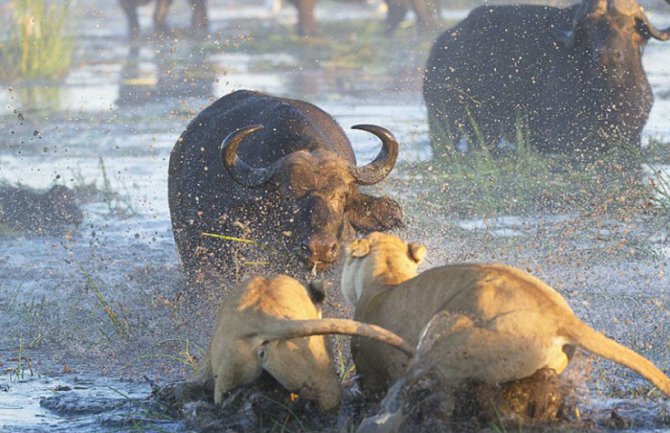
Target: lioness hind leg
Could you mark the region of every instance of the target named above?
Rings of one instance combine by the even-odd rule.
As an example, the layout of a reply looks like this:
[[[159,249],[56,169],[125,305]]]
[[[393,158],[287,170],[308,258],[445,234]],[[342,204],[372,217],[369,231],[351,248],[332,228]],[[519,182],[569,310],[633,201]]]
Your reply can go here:
[[[458,386],[467,380],[475,380],[491,384],[497,384],[528,377],[547,365],[547,356],[552,342],[539,336],[515,334],[485,327],[487,322],[477,323],[466,316],[443,311],[437,314],[424,329],[415,360],[412,370],[424,370],[435,369],[445,382],[453,386]]]

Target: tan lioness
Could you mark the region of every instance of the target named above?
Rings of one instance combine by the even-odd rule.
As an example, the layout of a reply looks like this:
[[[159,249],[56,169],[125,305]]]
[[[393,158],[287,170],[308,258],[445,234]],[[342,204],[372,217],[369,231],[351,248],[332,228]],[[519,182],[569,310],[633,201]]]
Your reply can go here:
[[[341,288],[346,299],[356,307],[354,319],[379,325],[396,333],[413,345],[421,343],[416,357],[412,360],[413,374],[420,369],[434,369],[448,386],[456,387],[468,380],[497,384],[528,377],[544,367],[560,373],[566,368],[577,346],[632,369],[650,381],[664,393],[670,396],[670,379],[647,359],[596,331],[577,318],[563,297],[542,281],[519,269],[499,264],[462,264],[437,267],[417,275],[417,266],[425,254],[425,247],[414,243],[407,243],[392,235],[373,233],[364,238],[353,241],[348,247],[343,271]],[[404,356],[372,341],[353,339],[352,352],[358,372],[363,375],[364,385],[374,388],[384,388],[402,376],[408,361]]]
[[[215,327],[206,356],[199,365],[198,383],[214,382],[214,398],[216,405],[221,402],[225,393],[239,386],[249,384],[258,379],[264,370],[268,372],[287,390],[298,392],[302,397],[317,401],[321,409],[328,411],[338,408],[341,397],[339,382],[326,347],[323,334],[340,334],[366,336],[393,345],[411,356],[415,350],[396,335],[378,327],[343,319],[321,319],[321,303],[325,295],[311,287],[311,293],[295,279],[284,275],[272,278],[254,277],[244,282],[230,293],[219,308]]]

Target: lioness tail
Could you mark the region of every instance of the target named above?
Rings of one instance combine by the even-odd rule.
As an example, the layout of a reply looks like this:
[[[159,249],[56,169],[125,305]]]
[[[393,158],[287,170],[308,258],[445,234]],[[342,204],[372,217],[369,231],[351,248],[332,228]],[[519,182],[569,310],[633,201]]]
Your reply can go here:
[[[650,381],[666,395],[670,397],[670,378],[667,376],[649,360],[630,349],[596,331],[589,326],[577,319],[567,332],[570,338],[581,347],[591,352],[627,367],[638,373]]]

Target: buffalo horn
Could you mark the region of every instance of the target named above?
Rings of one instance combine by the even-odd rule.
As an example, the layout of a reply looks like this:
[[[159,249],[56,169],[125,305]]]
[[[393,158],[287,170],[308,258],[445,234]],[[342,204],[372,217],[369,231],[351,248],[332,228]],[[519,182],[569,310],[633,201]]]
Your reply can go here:
[[[334,334],[366,337],[389,345],[398,349],[410,357],[414,355],[415,349],[399,336],[392,332],[376,325],[369,324],[347,319],[343,319],[327,318],[329,319],[307,320],[293,320],[273,319],[262,333],[251,335],[248,337],[257,336],[267,341],[276,340],[283,340],[310,336],[315,335],[325,335]]]
[[[352,129],[363,130],[371,133],[378,137],[382,142],[382,148],[377,156],[373,161],[366,165],[361,167],[355,167],[353,173],[357,184],[366,185],[372,185],[378,183],[386,177],[394,167],[398,154],[398,142],[392,133],[388,130],[380,126],[359,124],[352,126]]]
[[[606,13],[607,10],[608,0],[583,0],[583,2],[577,7],[574,18],[574,23],[576,24],[588,16],[593,14],[597,15]]]
[[[250,166],[240,159],[237,154],[238,148],[241,142],[248,136],[259,130],[263,129],[263,125],[251,125],[239,129],[229,134],[223,141],[221,145],[221,156],[224,166],[233,179],[238,183],[244,186],[252,188],[260,186],[267,182],[273,174],[274,170],[266,168],[258,168]]]
[[[670,39],[670,28],[664,30],[660,30],[655,27],[649,20],[645,13],[643,11],[639,17],[641,28],[640,29],[642,33],[661,41],[666,41]],[[665,0],[668,1],[670,4],[670,0]]]

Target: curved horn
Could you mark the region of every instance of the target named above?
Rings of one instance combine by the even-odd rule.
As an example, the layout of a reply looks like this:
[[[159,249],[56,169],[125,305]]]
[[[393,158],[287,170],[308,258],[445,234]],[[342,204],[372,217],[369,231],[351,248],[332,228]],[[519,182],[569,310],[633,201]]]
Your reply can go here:
[[[376,325],[369,324],[347,319],[341,319],[327,318],[329,319],[307,320],[290,320],[278,319],[272,320],[267,329],[257,335],[265,340],[280,340],[318,335],[322,335],[335,334],[366,337],[389,345],[398,349],[410,357],[414,355],[415,349],[399,336],[392,332]]]
[[[655,27],[649,20],[643,10],[638,18],[638,31],[645,36],[654,38],[660,41],[666,41],[670,39],[670,28],[664,30],[660,30]],[[670,0],[665,0],[669,2],[670,4]]]
[[[595,13],[605,13],[608,8],[608,0],[585,0],[586,10],[586,14]]]
[[[258,168],[249,166],[237,156],[237,151],[240,144],[246,137],[259,130],[263,129],[263,125],[252,125],[235,130],[229,134],[223,141],[221,145],[221,156],[224,166],[233,179],[238,183],[244,186],[252,188],[261,186],[269,180],[275,172],[272,168]]]
[[[575,26],[584,19],[590,16],[603,14],[607,12],[608,0],[584,0],[576,6],[574,10],[573,25]]]
[[[359,124],[352,126],[351,129],[363,130],[371,133],[378,137],[382,142],[382,148],[376,158],[368,164],[362,167],[358,167],[354,168],[353,173],[357,184],[366,185],[372,185],[377,183],[386,178],[393,168],[397,159],[398,153],[398,142],[392,133],[388,130],[380,126]]]

